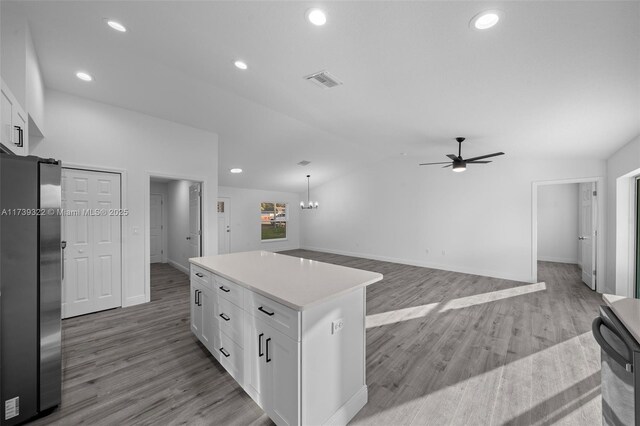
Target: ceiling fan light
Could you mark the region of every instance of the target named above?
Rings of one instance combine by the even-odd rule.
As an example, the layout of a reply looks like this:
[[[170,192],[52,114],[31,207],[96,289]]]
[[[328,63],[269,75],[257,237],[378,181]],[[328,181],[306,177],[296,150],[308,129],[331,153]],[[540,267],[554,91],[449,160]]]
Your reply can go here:
[[[452,168],[454,172],[462,172],[466,170],[466,164],[463,162],[454,162]]]

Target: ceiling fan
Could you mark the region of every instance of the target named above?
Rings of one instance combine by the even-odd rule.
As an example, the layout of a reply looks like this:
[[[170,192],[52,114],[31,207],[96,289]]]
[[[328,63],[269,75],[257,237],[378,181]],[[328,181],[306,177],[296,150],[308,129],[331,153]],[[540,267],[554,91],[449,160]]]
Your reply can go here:
[[[461,145],[465,138],[463,137],[458,137],[454,139],[459,143],[459,148],[458,155],[452,154],[446,155],[453,161],[449,162],[445,162],[423,163],[419,165],[427,165],[448,164],[442,168],[452,167],[454,172],[461,172],[467,169],[466,168],[467,164],[484,164],[492,162],[490,161],[478,161],[488,158],[503,155],[505,154],[503,152],[499,152],[466,159],[461,156]]]

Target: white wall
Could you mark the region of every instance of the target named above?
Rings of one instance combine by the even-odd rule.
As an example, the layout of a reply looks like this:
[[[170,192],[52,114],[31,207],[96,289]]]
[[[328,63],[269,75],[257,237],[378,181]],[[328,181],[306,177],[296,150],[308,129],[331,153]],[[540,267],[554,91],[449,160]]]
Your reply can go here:
[[[163,251],[162,260],[163,264],[167,262],[168,250],[168,234],[169,230],[168,225],[168,182],[160,182],[151,180],[150,185],[150,194],[159,194],[163,195],[164,203],[162,207],[163,237],[163,245],[162,249]]]
[[[526,281],[533,280],[532,259],[532,182],[538,181],[605,176],[605,165],[604,161],[578,161],[528,160],[509,158],[507,151],[507,156],[499,158],[489,165],[470,166],[466,172],[457,174],[439,167],[417,166],[424,158],[401,158],[391,159],[375,164],[312,189],[313,197],[320,201],[320,208],[302,216],[301,229],[301,245],[306,248],[490,276]]]
[[[638,136],[610,157],[607,161],[607,250],[606,285],[608,292],[624,296],[633,296],[631,291],[633,276],[633,263],[628,256],[634,252],[633,244],[635,240],[633,233],[633,175],[640,175],[640,136]]]
[[[217,190],[218,138],[216,134],[192,128],[142,114],[50,90],[45,92],[45,121],[47,125],[46,138],[34,147],[32,154],[60,159],[66,164],[82,165],[87,167],[123,170],[123,206],[129,209],[130,215],[123,218],[123,307],[150,301],[149,276],[149,196],[150,190],[149,175],[166,176],[203,181],[204,226],[206,230],[204,237],[204,254],[217,254],[216,208]]]
[[[294,193],[235,188],[220,186],[218,193],[219,197],[229,197],[230,225],[230,252],[236,252],[256,250],[277,251],[296,249],[300,247],[300,215],[313,212],[306,211],[302,213],[299,204],[302,199],[299,195]],[[287,241],[261,242],[260,211],[260,202],[287,202],[289,209],[288,215],[287,234]]]
[[[544,261],[568,263],[579,263],[579,246],[578,242],[579,230],[578,225],[579,203],[579,184],[556,184],[554,185],[543,185],[538,188],[538,260]]]
[[[189,187],[194,183],[186,180],[171,181],[167,184],[168,192],[168,252],[167,261],[173,266],[187,273],[189,269],[189,264],[188,260],[191,252],[189,242],[186,238],[189,234]],[[216,222],[210,222],[211,226],[216,227]]]

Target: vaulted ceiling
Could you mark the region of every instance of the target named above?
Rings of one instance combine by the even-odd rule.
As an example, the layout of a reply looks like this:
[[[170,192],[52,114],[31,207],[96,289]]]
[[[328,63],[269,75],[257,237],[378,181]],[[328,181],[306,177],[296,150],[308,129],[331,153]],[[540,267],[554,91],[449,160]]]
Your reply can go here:
[[[318,2],[91,1],[35,1],[16,4],[3,1],[2,8],[22,8],[29,22],[47,87],[219,133],[220,141],[220,185],[294,191],[306,189],[305,175],[310,172],[315,186],[364,164],[407,153],[418,162],[438,161],[454,149],[453,136],[467,136],[466,156],[502,150],[511,158],[605,158],[640,132],[640,3],[624,1],[588,2],[404,2],[390,1]],[[469,21],[479,11],[499,7],[505,15],[496,27],[482,32],[469,29]],[[326,69],[345,83],[333,89],[319,89],[302,77]],[[305,18],[305,12],[314,5],[326,10],[329,22],[323,27],[314,27]],[[127,26],[127,33],[117,33],[105,25],[104,18],[114,18]],[[95,81],[87,85],[74,76],[81,68],[93,73]],[[243,72],[232,65],[237,58],[245,61],[249,68]],[[227,171],[234,166],[245,170],[236,176]],[[312,161],[306,168],[295,164],[302,160]]]

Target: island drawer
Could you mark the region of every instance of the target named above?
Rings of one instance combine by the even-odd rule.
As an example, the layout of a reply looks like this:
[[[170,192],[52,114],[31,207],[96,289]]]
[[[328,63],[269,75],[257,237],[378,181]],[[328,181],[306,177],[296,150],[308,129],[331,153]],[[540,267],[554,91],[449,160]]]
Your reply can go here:
[[[196,280],[200,282],[208,288],[212,288],[212,273],[208,271],[193,264],[191,264],[191,276],[190,274],[192,280]]]
[[[216,318],[217,318],[220,330],[228,336],[235,342],[242,347],[244,343],[243,338],[243,330],[244,326],[243,315],[243,310],[239,307],[224,298],[219,297],[217,300],[217,305],[215,311]]]
[[[217,275],[213,275],[213,282],[216,291],[218,295],[230,301],[241,308],[243,305],[242,287],[224,278]]]
[[[243,383],[244,357],[243,349],[221,331],[214,334],[214,349],[218,357],[220,363],[238,383]]]
[[[300,341],[299,328],[299,312],[254,292],[249,290],[245,290],[245,310],[250,314],[259,319],[265,323],[270,325],[287,336],[296,341]]]

